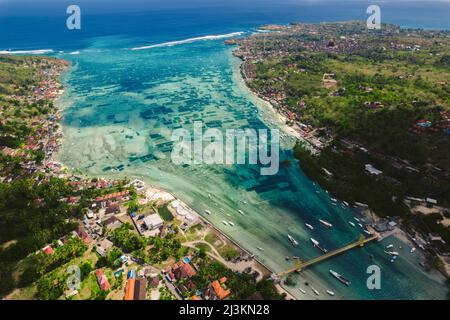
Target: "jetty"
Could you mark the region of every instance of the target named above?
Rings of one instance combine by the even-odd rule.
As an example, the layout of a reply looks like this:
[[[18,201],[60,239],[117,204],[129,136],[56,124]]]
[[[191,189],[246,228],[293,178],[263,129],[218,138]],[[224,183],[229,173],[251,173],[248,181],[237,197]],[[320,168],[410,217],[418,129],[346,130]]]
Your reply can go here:
[[[371,233],[371,236],[367,238],[363,235],[360,235],[359,239],[355,241],[345,245],[337,249],[307,261],[302,261],[297,257],[295,266],[284,271],[280,272],[275,275],[278,277],[282,277],[287,275],[293,272],[298,272],[310,266],[331,258],[346,252],[355,248],[362,248],[365,244],[378,239],[380,235],[370,228],[369,232]]]

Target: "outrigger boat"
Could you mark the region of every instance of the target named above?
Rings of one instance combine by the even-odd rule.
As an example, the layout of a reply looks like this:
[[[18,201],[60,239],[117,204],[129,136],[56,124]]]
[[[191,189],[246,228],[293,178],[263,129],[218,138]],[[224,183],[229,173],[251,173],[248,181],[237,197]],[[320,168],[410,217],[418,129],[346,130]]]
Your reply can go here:
[[[332,226],[332,224],[325,220],[319,219],[319,222],[323,225],[328,228],[331,228]]]
[[[288,236],[287,234],[288,238],[294,246],[297,246],[298,245],[298,241],[295,240],[292,236],[288,234]]]
[[[327,253],[328,251],[328,250],[321,247],[319,242],[316,240],[312,238],[310,238],[311,242],[312,242],[314,247],[316,247],[324,253]]]

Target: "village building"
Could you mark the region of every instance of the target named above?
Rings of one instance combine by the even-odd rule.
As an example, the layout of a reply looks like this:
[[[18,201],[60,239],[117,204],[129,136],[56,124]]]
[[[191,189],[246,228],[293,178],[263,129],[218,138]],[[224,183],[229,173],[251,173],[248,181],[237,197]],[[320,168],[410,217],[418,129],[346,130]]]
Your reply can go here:
[[[365,170],[372,175],[378,176],[379,175],[383,173],[381,170],[376,169],[373,165],[369,164],[366,164],[365,166]]]
[[[106,215],[112,214],[116,214],[121,212],[120,207],[118,203],[114,203],[110,204],[106,207],[105,212]]]
[[[225,284],[228,278],[224,277],[223,276],[220,280],[216,280],[211,283],[206,290],[204,295],[206,300],[221,300],[225,299],[229,296],[231,295],[231,290],[225,288]]]
[[[104,221],[103,223],[105,227],[111,230],[113,230],[121,226],[122,224],[122,223],[117,217],[113,216]]]
[[[146,300],[147,285],[147,281],[145,278],[141,278],[137,279],[133,277],[128,279],[126,284],[124,300]]]
[[[110,289],[111,287],[107,278],[105,274],[104,273],[103,269],[97,269],[95,272],[96,278],[97,276],[97,281],[102,291],[106,291]]]
[[[92,240],[92,239],[86,231],[84,227],[80,224],[78,228],[74,231],[74,235],[77,236],[87,244],[89,244]]]
[[[162,226],[163,225],[163,221],[157,213],[146,216],[143,220],[143,221],[148,230],[153,230],[158,228]]]
[[[176,279],[180,281],[181,280],[189,279],[196,275],[196,271],[195,270],[190,263],[185,263],[172,271]]]
[[[53,248],[49,245],[45,246],[42,250],[46,255],[50,255],[54,253],[54,252]]]
[[[108,251],[112,248],[113,244],[112,242],[105,238],[106,239],[104,239],[97,243],[96,247],[96,251],[100,256],[105,257]]]
[[[134,300],[146,300],[147,284],[147,280],[144,278],[140,278],[135,280],[133,301]]]
[[[129,200],[129,192],[130,191],[126,190],[125,191],[113,193],[98,197],[95,199],[95,203],[97,207],[105,207],[108,200],[109,201],[125,201]]]

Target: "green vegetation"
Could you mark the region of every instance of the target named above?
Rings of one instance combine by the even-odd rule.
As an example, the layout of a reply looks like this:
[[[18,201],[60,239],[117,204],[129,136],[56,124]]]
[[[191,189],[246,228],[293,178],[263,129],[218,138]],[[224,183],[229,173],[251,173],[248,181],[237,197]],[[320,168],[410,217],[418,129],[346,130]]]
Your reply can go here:
[[[152,263],[160,263],[166,261],[169,257],[173,257],[177,260],[187,253],[187,248],[182,246],[180,241],[174,235],[170,234],[163,238],[156,237],[154,238],[150,238],[150,248],[148,251],[149,261]]]
[[[125,223],[116,229],[112,233],[112,240],[114,244],[121,248],[126,252],[130,252],[138,250],[144,248],[146,245],[146,240],[131,230],[135,230],[132,225],[128,223]]]
[[[160,294],[160,300],[175,300],[175,297],[171,294],[169,290],[166,286],[161,286],[159,290]]]
[[[168,222],[173,221],[174,218],[172,214],[169,210],[167,206],[168,206],[167,204],[158,208],[158,212],[160,216],[164,221]]]
[[[334,151],[333,147],[329,147],[323,150],[319,157],[312,156],[310,152],[299,144],[295,148],[295,154],[296,158],[300,159],[300,164],[304,172],[315,181],[341,199],[351,202],[367,203],[378,215],[383,217],[392,216],[406,216],[410,210],[402,203],[403,196],[409,191],[402,185],[391,182],[393,181],[380,178],[376,179],[365,172],[364,163],[368,163],[366,157],[363,153],[358,155],[362,158],[353,157],[349,157],[345,154],[341,154]],[[334,174],[332,177],[328,177],[321,168],[325,168]],[[398,200],[391,198],[396,196]]]
[[[66,219],[78,216],[78,211],[59,200],[64,196],[71,193],[71,189],[67,187],[65,181],[57,179],[52,179],[44,181],[37,185],[33,179],[23,179],[8,183],[0,183],[0,244],[14,239],[15,243],[0,251],[0,295],[8,292],[16,285],[11,275],[17,262],[32,252],[40,249],[46,244],[68,233],[75,228],[75,224],[66,221]]]

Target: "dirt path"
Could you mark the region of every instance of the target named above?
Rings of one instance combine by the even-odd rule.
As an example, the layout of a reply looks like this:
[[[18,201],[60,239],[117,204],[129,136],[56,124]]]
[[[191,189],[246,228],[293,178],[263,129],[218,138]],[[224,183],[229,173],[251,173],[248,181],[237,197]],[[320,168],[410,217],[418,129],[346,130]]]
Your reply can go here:
[[[194,249],[199,249],[195,246],[198,244],[202,244],[206,245],[210,248],[212,252],[206,252],[208,256],[223,264],[228,268],[236,272],[244,272],[244,270],[250,267],[251,268],[258,271],[259,274],[256,280],[258,281],[262,279],[263,273],[258,267],[258,263],[253,259],[245,261],[240,261],[235,263],[225,260],[220,254],[214,246],[207,242],[203,240],[194,241],[183,243],[183,245]]]

